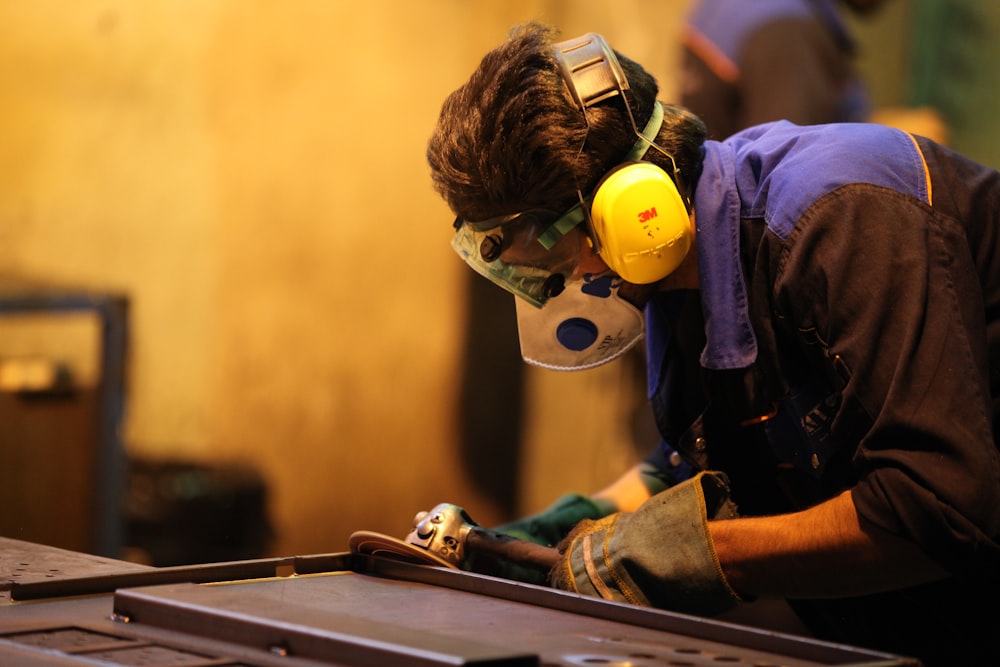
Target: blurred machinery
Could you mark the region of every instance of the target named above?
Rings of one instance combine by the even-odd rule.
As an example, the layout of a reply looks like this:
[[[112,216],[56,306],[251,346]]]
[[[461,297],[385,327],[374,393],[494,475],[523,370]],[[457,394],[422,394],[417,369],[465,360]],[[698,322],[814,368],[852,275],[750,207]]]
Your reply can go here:
[[[127,491],[125,503],[125,546],[130,560],[160,567],[259,558],[267,553],[272,537],[272,529],[267,510],[267,489],[264,481],[255,469],[236,463],[207,465],[195,462],[130,457],[127,466]]]
[[[131,557],[151,565],[162,566],[263,557],[272,534],[266,511],[267,494],[263,478],[253,470],[236,463],[214,464],[129,457],[120,435],[126,391],[129,298],[118,292],[57,285],[0,276],[0,450],[4,475],[0,490],[0,536],[114,558]]]
[[[122,494],[124,489],[125,457],[119,433],[124,401],[128,303],[127,296],[114,292],[54,286],[33,281],[0,277],[0,451],[3,455],[4,482],[0,486],[0,535],[109,556],[119,555],[123,543]]]

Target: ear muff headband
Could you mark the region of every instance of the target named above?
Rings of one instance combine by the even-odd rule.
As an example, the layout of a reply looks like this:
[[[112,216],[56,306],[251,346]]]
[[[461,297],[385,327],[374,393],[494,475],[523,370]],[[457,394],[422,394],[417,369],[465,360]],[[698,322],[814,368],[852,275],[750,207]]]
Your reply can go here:
[[[550,249],[568,232],[587,219],[583,201],[581,203],[571,208],[558,219],[539,236],[538,241],[545,249]],[[625,158],[626,162],[640,161],[654,141],[662,124],[663,116],[662,106],[656,101],[649,121]]]
[[[651,146],[673,160],[673,156],[654,144],[659,127],[649,136],[649,124],[644,133],[638,130],[624,94],[630,87],[615,53],[599,34],[588,33],[580,37],[555,44],[553,48],[567,87],[586,117],[586,109],[604,100],[620,96],[638,139],[622,165],[611,171],[602,179],[593,195],[589,215],[596,251],[607,265],[626,281],[638,284],[648,284],[662,279],[677,268],[690,249],[692,232],[688,211],[677,185],[662,169],[651,163],[638,161]],[[657,101],[652,116],[659,114],[662,122],[662,108]],[[680,180],[675,165],[674,178]]]

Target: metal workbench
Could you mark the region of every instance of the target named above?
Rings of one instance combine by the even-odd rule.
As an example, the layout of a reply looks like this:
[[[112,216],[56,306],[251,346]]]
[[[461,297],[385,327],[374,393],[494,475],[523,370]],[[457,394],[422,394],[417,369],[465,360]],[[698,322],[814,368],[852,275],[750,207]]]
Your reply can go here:
[[[880,667],[917,667],[918,661],[744,626],[610,602],[454,570],[346,552],[167,568],[154,568],[0,538],[0,667],[123,665],[206,667],[278,667],[440,665],[571,667],[603,666],[632,667],[674,666],[801,667],[821,665]]]

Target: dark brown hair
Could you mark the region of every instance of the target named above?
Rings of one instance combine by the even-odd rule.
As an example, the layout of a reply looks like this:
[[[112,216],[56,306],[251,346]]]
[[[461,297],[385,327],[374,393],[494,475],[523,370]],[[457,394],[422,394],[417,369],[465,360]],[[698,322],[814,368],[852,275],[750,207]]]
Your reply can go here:
[[[608,171],[621,162],[637,138],[620,97],[610,98],[587,110],[586,118],[576,105],[561,76],[551,47],[556,40],[555,30],[532,22],[513,29],[504,43],[487,53],[468,81],[445,100],[427,151],[434,186],[458,216],[475,221],[532,208],[543,208],[561,212],[578,200],[577,188],[587,195]],[[682,189],[689,191],[700,164],[706,127],[697,117],[681,107],[664,104],[664,122],[656,142],[674,156],[683,179]],[[617,54],[631,88],[625,96],[640,130],[650,118],[658,90],[656,80],[637,63]],[[652,148],[644,158],[673,173],[669,160]]]

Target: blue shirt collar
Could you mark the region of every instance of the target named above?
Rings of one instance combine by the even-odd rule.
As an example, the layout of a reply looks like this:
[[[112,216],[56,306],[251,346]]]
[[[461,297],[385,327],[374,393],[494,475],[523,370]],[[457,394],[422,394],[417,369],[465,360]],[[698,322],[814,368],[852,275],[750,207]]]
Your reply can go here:
[[[757,341],[750,322],[747,293],[740,262],[739,228],[741,205],[737,190],[733,150],[720,142],[708,141],[705,145],[704,165],[694,196],[694,208],[696,212],[696,247],[702,304],[705,322],[706,344],[700,358],[701,366],[711,369],[735,369],[749,367],[757,357]]]

